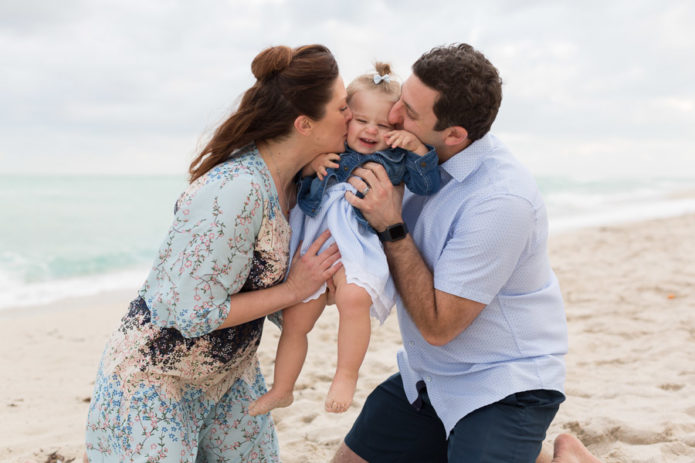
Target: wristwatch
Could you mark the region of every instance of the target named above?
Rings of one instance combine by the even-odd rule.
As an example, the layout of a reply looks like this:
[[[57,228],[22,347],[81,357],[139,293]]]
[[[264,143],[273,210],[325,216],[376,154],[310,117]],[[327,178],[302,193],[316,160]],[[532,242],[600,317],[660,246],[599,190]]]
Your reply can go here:
[[[380,241],[385,242],[385,241],[392,242],[400,240],[406,237],[409,231],[405,223],[397,223],[387,227],[383,232],[377,232],[378,237]]]

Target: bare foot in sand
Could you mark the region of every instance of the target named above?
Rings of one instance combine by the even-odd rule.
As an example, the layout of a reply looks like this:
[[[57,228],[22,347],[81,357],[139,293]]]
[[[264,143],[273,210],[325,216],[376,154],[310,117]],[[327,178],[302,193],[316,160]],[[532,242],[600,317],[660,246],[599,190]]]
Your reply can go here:
[[[325,403],[325,411],[333,413],[342,413],[346,411],[352,402],[356,387],[357,375],[353,377],[350,375],[344,374],[337,372],[330,387]]]
[[[592,455],[589,451],[577,438],[572,435],[566,434],[561,434],[554,440],[554,453],[552,461],[554,463],[601,463],[601,461]]]
[[[265,414],[276,408],[281,408],[289,406],[293,403],[293,392],[291,391],[287,392],[277,391],[271,388],[271,390],[252,403],[249,407],[249,415],[254,416]]]

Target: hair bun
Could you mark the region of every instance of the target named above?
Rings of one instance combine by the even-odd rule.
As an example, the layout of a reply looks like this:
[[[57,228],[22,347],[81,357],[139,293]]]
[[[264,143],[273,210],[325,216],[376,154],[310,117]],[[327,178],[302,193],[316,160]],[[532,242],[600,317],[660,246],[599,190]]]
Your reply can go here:
[[[387,63],[380,62],[376,62],[375,65],[375,69],[377,74],[381,76],[387,75],[391,74],[391,68],[389,64]]]
[[[286,46],[275,46],[266,49],[259,53],[254,59],[251,65],[251,69],[254,76],[259,80],[263,80],[272,76],[284,70],[291,62],[293,55],[292,49]]]

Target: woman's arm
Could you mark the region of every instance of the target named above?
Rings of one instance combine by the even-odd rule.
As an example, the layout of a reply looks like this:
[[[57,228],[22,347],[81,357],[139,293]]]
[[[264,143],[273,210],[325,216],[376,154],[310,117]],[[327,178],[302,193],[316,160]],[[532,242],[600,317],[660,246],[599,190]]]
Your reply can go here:
[[[301,242],[293,258],[289,275],[283,283],[269,288],[235,294],[231,296],[229,313],[221,325],[217,329],[227,328],[249,322],[300,302],[311,295],[325,282],[330,279],[343,264],[335,262],[341,257],[335,242],[318,255],[318,251],[330,236],[330,232],[326,230],[312,244],[304,255],[300,255]]]

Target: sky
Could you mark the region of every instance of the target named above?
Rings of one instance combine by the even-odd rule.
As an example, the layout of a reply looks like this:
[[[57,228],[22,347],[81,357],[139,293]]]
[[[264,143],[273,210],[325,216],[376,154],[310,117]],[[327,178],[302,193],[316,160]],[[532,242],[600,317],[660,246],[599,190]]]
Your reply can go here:
[[[687,0],[588,0],[577,2],[559,0],[423,1],[230,0],[226,1],[126,0],[0,0],[0,174],[153,174],[184,175],[190,162],[212,131],[233,110],[240,95],[253,83],[249,65],[257,53],[270,45],[326,44],[335,54],[346,82],[369,69],[375,60],[388,61],[402,81],[410,75],[410,65],[422,53],[438,45],[466,41],[484,53],[499,70],[503,80],[503,103],[493,131],[537,175],[695,176],[695,2]]]

